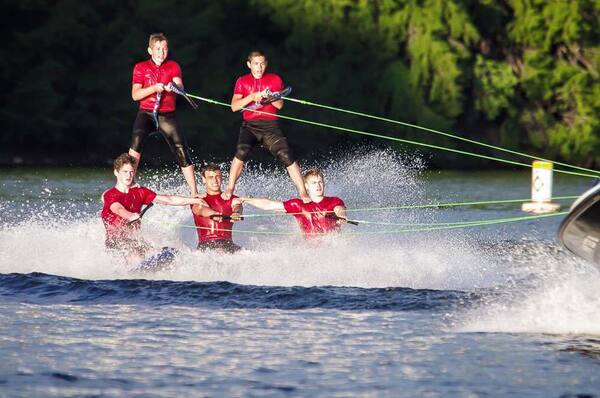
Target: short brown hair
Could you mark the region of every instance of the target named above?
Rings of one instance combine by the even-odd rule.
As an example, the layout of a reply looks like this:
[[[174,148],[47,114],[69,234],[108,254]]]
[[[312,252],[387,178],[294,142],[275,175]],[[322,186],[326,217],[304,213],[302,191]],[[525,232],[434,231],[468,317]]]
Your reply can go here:
[[[114,160],[113,165],[114,170],[119,171],[124,165],[129,164],[130,164],[135,168],[137,163],[136,159],[132,156],[127,153],[124,153],[120,155]]]
[[[166,37],[163,33],[153,33],[149,35],[148,47],[151,48],[152,48],[153,44],[158,41],[168,41]]]
[[[205,173],[209,171],[216,172],[221,172],[221,170],[219,166],[217,164],[213,163],[210,163],[208,164],[202,168],[201,173],[202,176],[205,177]]]
[[[313,176],[317,176],[324,180],[324,178],[323,174],[320,170],[316,169],[310,169],[303,174],[303,179],[305,183],[309,177]]]
[[[254,57],[264,57],[266,62],[268,60],[265,54],[262,50],[252,50],[248,55],[246,60],[250,62]]]

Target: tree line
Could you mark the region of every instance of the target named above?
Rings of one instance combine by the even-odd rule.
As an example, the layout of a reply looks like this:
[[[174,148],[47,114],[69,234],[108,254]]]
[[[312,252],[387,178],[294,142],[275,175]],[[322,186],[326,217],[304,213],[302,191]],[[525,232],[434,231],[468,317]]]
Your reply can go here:
[[[600,140],[600,2],[592,0],[554,1],[528,0],[250,0],[196,1],[108,0],[100,3],[69,0],[8,0],[2,6],[5,15],[12,15],[0,29],[5,39],[0,74],[3,82],[1,115],[4,126],[0,135],[0,154],[7,163],[16,156],[34,160],[55,159],[68,163],[101,162],[127,149],[137,106],[130,98],[131,72],[134,63],[147,58],[146,50],[148,33],[163,32],[169,37],[172,58],[181,64],[187,91],[228,103],[236,78],[246,72],[245,55],[253,48],[262,48],[269,56],[269,70],[281,74],[285,83],[292,86],[294,97],[391,118],[550,158],[588,166],[598,165]],[[178,105],[180,121],[197,158],[223,159],[232,156],[241,117],[226,108],[203,103],[199,111],[190,110],[182,100]],[[311,120],[463,149],[483,151],[424,132],[287,102],[284,114]],[[283,129],[301,156],[310,157],[360,144],[378,141],[286,121]],[[431,157],[433,165],[487,166],[482,162],[437,152]]]

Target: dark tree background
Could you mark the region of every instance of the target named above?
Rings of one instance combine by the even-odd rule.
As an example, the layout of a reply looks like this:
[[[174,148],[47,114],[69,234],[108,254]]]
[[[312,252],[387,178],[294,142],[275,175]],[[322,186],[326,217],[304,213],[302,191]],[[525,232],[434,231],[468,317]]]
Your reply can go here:
[[[137,106],[130,98],[132,66],[147,57],[147,35],[163,31],[169,38],[172,58],[181,64],[188,92],[229,103],[235,79],[246,72],[245,57],[249,50],[262,47],[270,57],[269,70],[280,74],[294,89],[294,97],[392,118],[547,157],[592,167],[600,161],[600,76],[600,2],[591,0],[555,1],[527,0],[498,1],[486,0],[318,0],[126,1],[81,2],[73,0],[5,0],[2,4],[2,25],[1,102],[0,163],[102,163],[127,149]],[[232,156],[241,116],[223,107],[203,103],[199,111],[192,111],[183,100],[178,102],[179,117],[196,159],[225,159]],[[307,119],[491,154],[480,148],[473,148],[424,132],[352,117],[288,102],[283,113]],[[284,130],[301,156],[310,157],[370,141],[360,137],[284,121]],[[486,166],[482,162],[437,152],[432,158],[433,165],[460,167]],[[156,151],[159,158],[172,160],[165,145],[150,141],[148,151]]]

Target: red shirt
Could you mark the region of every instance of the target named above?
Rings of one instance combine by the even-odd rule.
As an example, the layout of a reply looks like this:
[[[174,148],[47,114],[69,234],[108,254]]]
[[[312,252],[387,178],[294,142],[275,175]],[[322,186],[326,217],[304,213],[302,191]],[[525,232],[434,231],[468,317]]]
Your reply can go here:
[[[234,94],[240,94],[245,97],[254,92],[260,92],[267,88],[272,92],[280,91],[284,88],[282,79],[277,74],[268,73],[263,75],[260,79],[255,79],[251,73],[238,78],[235,85]],[[272,103],[262,106],[258,106],[256,109],[262,112],[272,113],[274,115],[267,115],[250,111],[243,111],[243,118],[245,121],[262,120],[276,120],[278,110]],[[249,106],[255,103],[250,103]]]
[[[220,222],[214,221],[207,217],[202,217],[193,213],[194,221],[197,227],[198,240],[201,242],[216,240],[232,240],[232,234],[231,230],[233,226],[232,220],[224,220]],[[232,195],[228,201],[221,198],[220,194],[215,195],[207,195],[204,199],[210,207],[212,209],[224,215],[230,215],[233,213],[232,200],[238,196]]]
[[[159,83],[167,84],[177,77],[182,78],[182,73],[180,67],[175,61],[167,60],[158,67],[150,58],[149,60],[137,63],[133,70],[132,84],[141,84],[143,88]],[[158,111],[163,113],[176,111],[176,93],[164,90],[161,95],[161,99]],[[141,110],[153,111],[157,96],[156,92],[139,101]]]
[[[333,219],[327,218],[325,214],[319,214],[315,212],[329,213],[329,215],[334,214],[333,209],[338,206],[345,206],[343,201],[337,197],[325,197],[318,203],[313,202],[305,203],[300,199],[293,199],[283,202],[284,208],[287,213],[300,213],[294,215],[302,230],[307,237],[312,234],[317,234],[336,231],[340,229],[339,224]]]
[[[128,193],[124,193],[113,187],[103,193],[103,199],[104,203],[101,216],[106,229],[106,238],[113,238],[126,237],[139,228],[139,223],[128,225],[128,221],[124,219],[110,210],[110,206],[114,203],[120,203],[124,208],[130,212],[136,213],[140,212],[143,204],[149,205],[156,197],[156,193],[145,187],[140,187],[130,188]]]

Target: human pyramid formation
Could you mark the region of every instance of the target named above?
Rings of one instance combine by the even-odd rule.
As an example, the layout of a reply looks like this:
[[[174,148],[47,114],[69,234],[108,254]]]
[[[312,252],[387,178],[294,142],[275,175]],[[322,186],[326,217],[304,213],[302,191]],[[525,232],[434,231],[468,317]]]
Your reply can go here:
[[[191,205],[199,239],[198,248],[233,253],[241,248],[232,241],[232,223],[242,220],[242,205],[246,203],[256,208],[293,214],[306,238],[337,231],[346,220],[345,204],[340,198],[324,196],[324,181],[322,171],[315,169],[309,170],[303,174],[278,124],[277,111],[283,107],[283,98],[270,102],[266,100],[271,93],[277,93],[284,89],[282,78],[273,73],[265,73],[268,60],[262,51],[250,51],[246,63],[251,72],[237,79],[231,101],[232,112],[243,110],[243,120],[240,130],[236,153],[231,164],[227,188],[222,192],[222,174],[218,165],[210,163],[200,171],[206,193],[198,194],[194,168],[185,138],[181,132],[175,115],[176,105],[176,92],[183,92],[182,70],[175,61],[168,59],[168,41],[163,33],[150,34],[148,46],[149,59],[136,64],[133,70],[132,99],[139,102],[139,109],[134,123],[130,149],[116,158],[114,164],[115,186],[102,194],[103,206],[101,216],[106,229],[106,246],[123,254],[129,262],[138,262],[155,249],[140,237],[140,214],[143,205],[158,204],[180,206]],[[264,198],[239,197],[234,194],[236,183],[253,148],[258,145],[265,147],[285,166],[292,181],[298,190],[299,198],[281,201]],[[166,140],[180,167],[191,193],[187,196],[158,194],[136,183],[135,176],[145,137],[158,130]]]

